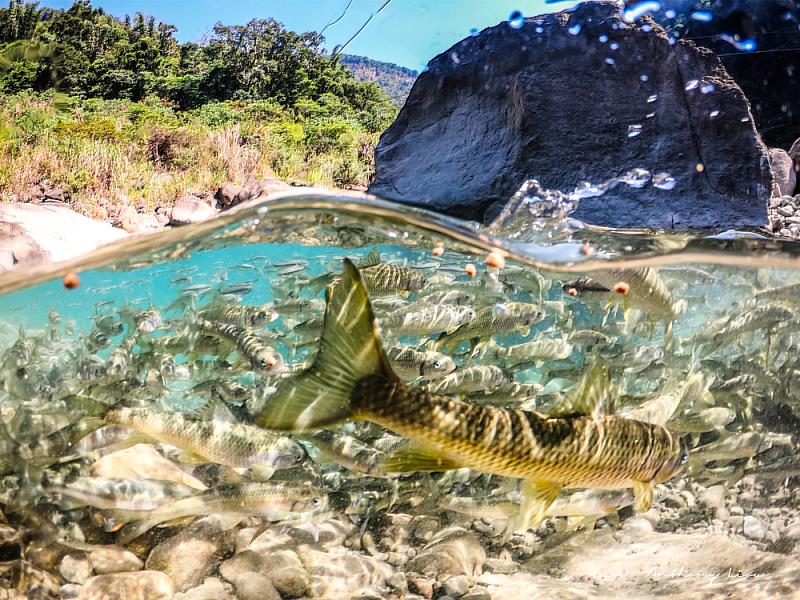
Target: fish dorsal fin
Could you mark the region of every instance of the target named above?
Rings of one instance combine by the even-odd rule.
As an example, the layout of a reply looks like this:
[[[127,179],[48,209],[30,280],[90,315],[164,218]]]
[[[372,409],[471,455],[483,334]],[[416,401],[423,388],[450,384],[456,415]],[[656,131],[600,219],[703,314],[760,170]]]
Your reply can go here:
[[[237,421],[230,409],[217,399],[212,399],[192,412],[192,416],[198,420],[211,421],[215,421],[227,423],[234,423]]]
[[[598,360],[592,366],[577,385],[570,389],[564,397],[562,403],[549,414],[550,417],[562,417],[570,415],[591,415],[597,417],[603,414],[611,414],[613,410],[614,389],[608,371],[608,367],[604,361]]]
[[[380,253],[377,247],[373,247],[369,253],[357,264],[360,269],[377,265],[381,263]]]

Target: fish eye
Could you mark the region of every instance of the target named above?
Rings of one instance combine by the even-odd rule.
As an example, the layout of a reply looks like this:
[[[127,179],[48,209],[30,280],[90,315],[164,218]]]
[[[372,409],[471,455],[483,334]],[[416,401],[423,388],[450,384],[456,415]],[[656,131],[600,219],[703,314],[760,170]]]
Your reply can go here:
[[[320,499],[318,498],[313,498],[311,503],[313,504],[311,505],[318,506],[320,503]]]
[[[685,464],[688,460],[688,454],[686,451],[682,451],[680,455],[679,462],[680,466],[681,465]]]
[[[441,364],[439,361],[435,361],[433,364],[434,369],[438,369],[437,370],[441,368]]]

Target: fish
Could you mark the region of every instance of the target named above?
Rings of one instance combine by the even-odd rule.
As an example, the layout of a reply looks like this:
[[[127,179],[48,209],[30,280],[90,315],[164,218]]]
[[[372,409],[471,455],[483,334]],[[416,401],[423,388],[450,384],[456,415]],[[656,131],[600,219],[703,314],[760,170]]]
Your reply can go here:
[[[452,358],[442,353],[434,351],[419,351],[412,347],[402,347],[396,346],[387,349],[387,356],[393,371],[405,381],[422,380],[435,380],[440,379],[450,374],[457,368]]]
[[[203,333],[218,338],[234,347],[241,356],[249,361],[252,368],[268,373],[273,374],[284,372],[286,368],[282,355],[274,348],[264,343],[261,339],[251,328],[240,328],[231,324],[206,321],[204,320],[201,325]]]
[[[421,388],[433,393],[448,395],[456,393],[468,394],[480,391],[490,393],[501,386],[510,382],[512,378],[502,369],[493,365],[477,365],[459,369],[442,378],[427,384]]]
[[[187,452],[189,456],[207,462],[213,462],[236,469],[248,469],[258,472],[265,480],[276,470],[289,468],[304,458],[305,452],[297,443],[283,436],[246,424],[214,419],[194,418],[179,412],[169,412],[148,408],[134,408],[116,407],[107,411],[103,418],[107,423],[130,427],[154,439],[171,444]],[[205,417],[205,413],[198,413],[198,417]],[[210,403],[208,409],[217,408]]]
[[[451,333],[442,334],[430,348],[451,354],[463,340],[471,341],[473,346],[482,339],[496,335],[513,331],[519,331],[527,335],[531,326],[541,321],[544,317],[544,313],[539,305],[517,302],[500,303],[478,310],[474,318],[465,323]]]
[[[358,264],[366,287],[370,294],[377,295],[395,294],[401,292],[411,292],[420,290],[428,284],[427,278],[420,272],[412,268],[395,266],[381,261],[380,253],[377,248],[373,248],[371,252]]]
[[[563,360],[569,358],[573,352],[573,346],[569,343],[562,339],[550,338],[541,338],[532,341],[506,347],[496,345],[492,348],[490,356],[495,359],[504,360],[506,367],[513,367],[522,363],[551,360]]]
[[[551,415],[479,405],[406,387],[392,371],[375,327],[375,320],[361,274],[349,260],[345,260],[341,281],[328,297],[320,346],[313,365],[303,373],[280,384],[271,402],[254,417],[257,425],[273,431],[310,431],[354,420],[367,420],[411,439],[415,443],[388,457],[383,464],[388,473],[412,470],[444,470],[460,467],[522,479],[522,508],[513,530],[527,529],[539,523],[562,489],[583,488],[617,489],[634,488],[636,510],[647,510],[652,502],[654,485],[672,477],[689,458],[681,441],[664,427],[603,413],[602,406],[610,402],[612,394],[606,368],[599,362],[588,372],[576,394],[562,406],[562,412]]]
[[[733,422],[736,417],[736,412],[726,407],[719,407],[715,406],[701,410],[700,412],[681,416],[673,416],[667,423],[667,427],[674,431],[684,433],[701,433],[720,429]]]
[[[396,336],[426,336],[443,332],[452,332],[475,317],[476,313],[472,308],[464,306],[441,304],[443,305],[432,305],[414,312],[403,311],[399,314],[391,314],[379,320],[380,327]]]
[[[62,486],[52,486],[47,488],[47,492],[56,492],[82,504],[101,509],[135,510],[133,511],[152,510],[175,499],[196,495],[197,489],[178,482],[141,479],[82,477]]]
[[[212,514],[260,517],[273,522],[306,520],[325,510],[328,502],[327,495],[317,488],[309,485],[278,483],[246,483],[222,485],[197,495],[177,499],[148,511],[110,511],[106,524],[106,530],[115,530],[123,521],[128,523],[119,532],[116,538],[118,544],[127,544],[159,524],[169,521]]]
[[[198,315],[202,318],[209,321],[215,321],[233,325],[240,329],[251,328],[257,328],[274,321],[279,317],[278,313],[265,307],[234,304],[217,303],[212,306],[206,307],[199,311]]]

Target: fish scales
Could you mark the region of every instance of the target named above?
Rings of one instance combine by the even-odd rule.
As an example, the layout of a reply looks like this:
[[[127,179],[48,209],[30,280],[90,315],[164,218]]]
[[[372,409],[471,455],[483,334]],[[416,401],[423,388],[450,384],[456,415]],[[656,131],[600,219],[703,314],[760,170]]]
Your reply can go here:
[[[666,429],[632,420],[609,416],[598,420],[592,417],[550,418],[531,412],[476,405],[408,388],[397,382],[386,382],[382,378],[371,376],[359,381],[352,395],[357,418],[366,418],[412,439],[423,439],[454,458],[469,461],[469,467],[511,477],[538,478],[560,484],[565,487],[614,487],[626,484],[632,480],[647,481],[653,480],[667,457],[674,453],[675,441]]]

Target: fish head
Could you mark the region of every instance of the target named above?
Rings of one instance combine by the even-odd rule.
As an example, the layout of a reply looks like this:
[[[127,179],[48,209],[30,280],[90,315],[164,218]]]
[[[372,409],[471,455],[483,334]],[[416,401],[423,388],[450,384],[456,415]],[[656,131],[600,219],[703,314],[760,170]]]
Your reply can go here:
[[[456,366],[452,358],[442,353],[434,353],[434,355],[427,358],[423,367],[425,375],[429,376],[434,375],[440,377],[444,377],[455,370]]]
[[[271,454],[270,460],[266,461],[276,470],[287,469],[294,466],[306,457],[306,451],[301,445],[288,438],[282,438],[273,450]]]
[[[286,371],[286,365],[280,353],[274,349],[269,347],[261,350],[253,357],[252,362],[254,368],[260,371],[266,372],[269,374],[278,374]]]
[[[673,439],[673,450],[668,457],[662,464],[655,476],[655,483],[661,483],[669,479],[679,473],[687,462],[689,457],[689,448],[687,438],[681,438],[678,440]]]
[[[297,513],[302,513],[315,512],[323,510],[328,507],[328,498],[326,493],[320,489],[310,485],[296,488],[291,495],[292,498],[290,512]]]

